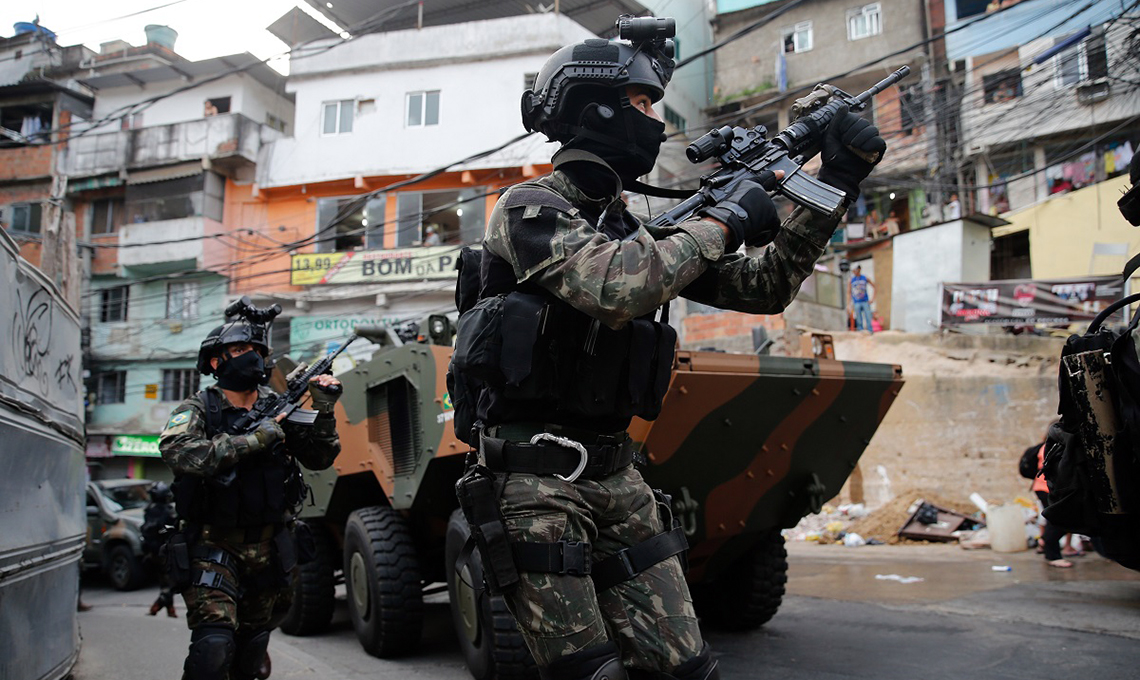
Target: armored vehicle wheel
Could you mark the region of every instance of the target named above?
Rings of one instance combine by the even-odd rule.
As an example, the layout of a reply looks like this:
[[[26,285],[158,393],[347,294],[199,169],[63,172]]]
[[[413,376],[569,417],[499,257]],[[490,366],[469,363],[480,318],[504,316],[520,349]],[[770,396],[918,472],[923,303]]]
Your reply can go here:
[[[537,668],[502,597],[489,595],[482,589],[482,567],[478,552],[473,552],[470,559],[457,572],[455,562],[469,535],[469,528],[461,512],[457,509],[451,516],[446,535],[445,564],[452,621],[469,670],[476,680],[534,680],[538,678]]]
[[[423,600],[419,562],[409,525],[398,512],[388,507],[374,506],[356,510],[350,514],[345,526],[344,567],[349,613],[356,633],[364,649],[373,656],[387,658],[410,653],[418,646],[422,634]]]
[[[288,612],[280,625],[280,629],[289,635],[302,636],[312,635],[325,631],[331,622],[335,607],[335,571],[338,565],[339,556],[334,538],[323,524],[313,522],[309,524],[315,542],[316,552],[313,560],[300,566],[298,577],[293,587],[293,600]]]
[[[754,546],[714,582],[698,585],[694,590],[695,604],[699,615],[712,625],[724,629],[740,631],[754,629],[769,621],[776,613],[782,601],[787,579],[787,555],[783,538],[778,529],[762,534]]]
[[[137,589],[141,585],[145,575],[141,563],[132,551],[129,545],[120,544],[113,547],[109,552],[106,559],[106,572],[116,590],[129,591]]]

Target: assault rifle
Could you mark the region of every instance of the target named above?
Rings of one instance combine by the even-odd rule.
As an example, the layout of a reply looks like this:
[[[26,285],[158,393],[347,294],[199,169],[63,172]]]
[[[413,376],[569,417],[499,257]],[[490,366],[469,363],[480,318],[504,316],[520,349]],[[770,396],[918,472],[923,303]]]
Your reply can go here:
[[[315,377],[329,372],[334,361],[360,335],[354,335],[333,352],[300,371],[294,371],[287,381],[287,391],[259,400],[257,404],[235,422],[234,428],[237,433],[249,433],[255,430],[260,422],[266,418],[275,418],[284,413],[291,422],[312,423],[316,412],[308,412],[304,414],[296,413],[302,399],[307,392],[310,380]],[[319,388],[333,393],[340,392],[342,388],[337,386]]]
[[[825,215],[838,216],[846,194],[800,171],[802,166],[820,151],[823,136],[841,105],[845,103],[852,112],[864,109],[873,96],[910,74],[910,67],[904,66],[856,97],[830,85],[817,85],[809,95],[796,101],[792,108],[793,123],[769,140],[766,127],[761,125],[751,128],[725,126],[708,132],[687,147],[686,154],[691,162],[699,163],[716,156],[721,168],[702,178],[700,190],[670,210],[650,221],[647,225],[663,227],[674,225],[685,220],[702,208],[716,204],[731,194],[738,184],[746,180],[759,181],[770,191],[781,194],[800,205]],[[785,172],[781,180],[775,180],[770,173]]]

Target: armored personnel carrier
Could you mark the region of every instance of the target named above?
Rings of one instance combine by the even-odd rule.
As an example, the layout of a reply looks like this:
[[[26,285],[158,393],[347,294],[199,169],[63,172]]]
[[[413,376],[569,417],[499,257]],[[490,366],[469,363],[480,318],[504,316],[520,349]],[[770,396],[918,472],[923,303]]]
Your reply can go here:
[[[445,375],[451,352],[443,316],[428,320],[429,336],[445,336],[443,343],[402,342],[394,335],[371,338],[383,345],[371,358],[338,375],[346,391],[337,408],[342,451],[332,469],[308,474],[314,500],[301,514],[316,530],[319,557],[302,568],[293,607],[281,629],[293,635],[313,634],[327,627],[333,614],[335,585],[343,578],[351,622],[366,652],[382,658],[414,653],[421,636],[424,593],[448,590],[453,621],[471,673],[476,679],[537,677],[531,658],[502,600],[471,586],[482,583],[476,559],[456,573],[456,559],[469,534],[453,492],[469,448],[455,437]],[[690,544],[688,576],[698,611],[705,623],[738,630],[759,627],[776,613],[784,593],[787,565],[781,529],[791,527],[839,492],[903,384],[900,367],[892,365],[702,351],[680,351],[660,417],[653,421],[635,420],[628,431],[645,456],[644,478],[668,494]]]

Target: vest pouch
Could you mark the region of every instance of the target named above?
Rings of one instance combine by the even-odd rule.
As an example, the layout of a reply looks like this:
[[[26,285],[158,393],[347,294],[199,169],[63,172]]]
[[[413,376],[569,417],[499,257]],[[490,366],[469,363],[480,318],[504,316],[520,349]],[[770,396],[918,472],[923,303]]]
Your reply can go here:
[[[626,415],[639,417],[649,420],[655,419],[660,413],[662,401],[668,388],[675,351],[676,331],[669,325],[645,319],[637,319],[629,323],[630,337],[628,371],[623,389],[619,391],[619,411]]]
[[[630,326],[615,331],[594,319],[590,319],[586,325],[586,334],[575,338],[579,345],[575,348],[577,357],[572,384],[566,385],[566,394],[576,395],[573,405],[576,411],[585,417],[601,417],[614,415],[622,399],[626,362],[630,344]]]
[[[500,357],[499,363],[504,381],[503,395],[512,399],[548,399],[556,396],[556,380],[546,330],[546,324],[549,308],[545,299],[539,296],[517,292],[512,292],[503,299]]]
[[[462,374],[466,381],[477,380],[496,385],[502,384],[503,378],[499,363],[502,352],[502,327],[504,299],[501,295],[482,299],[459,317],[457,340],[451,363],[453,373]]]
[[[196,523],[203,523],[206,519],[204,510],[209,505],[207,482],[202,478],[183,475],[176,478],[171,487],[175,502],[176,512],[179,518]]]

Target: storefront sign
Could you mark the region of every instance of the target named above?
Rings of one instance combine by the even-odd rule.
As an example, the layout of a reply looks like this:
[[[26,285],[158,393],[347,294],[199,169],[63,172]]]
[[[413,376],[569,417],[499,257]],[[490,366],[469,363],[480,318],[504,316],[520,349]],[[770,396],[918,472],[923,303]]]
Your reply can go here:
[[[158,384],[146,384],[145,386],[144,397],[147,399],[157,399],[158,393]]]
[[[152,457],[162,457],[159,448],[159,437],[155,435],[117,435],[112,438],[111,451],[112,455],[117,456]]]
[[[1119,277],[1106,276],[1063,280],[1010,280],[979,283],[945,283],[942,287],[942,303],[941,326],[970,324],[1023,325],[1043,324],[1048,325],[1064,325],[1091,321],[1098,312],[1123,295],[1123,286]]]
[[[442,280],[455,279],[456,273],[454,268],[458,253],[457,246],[440,246],[399,249],[326,253],[310,253],[293,255],[291,259],[291,284],[296,285],[382,283],[419,280]]]

